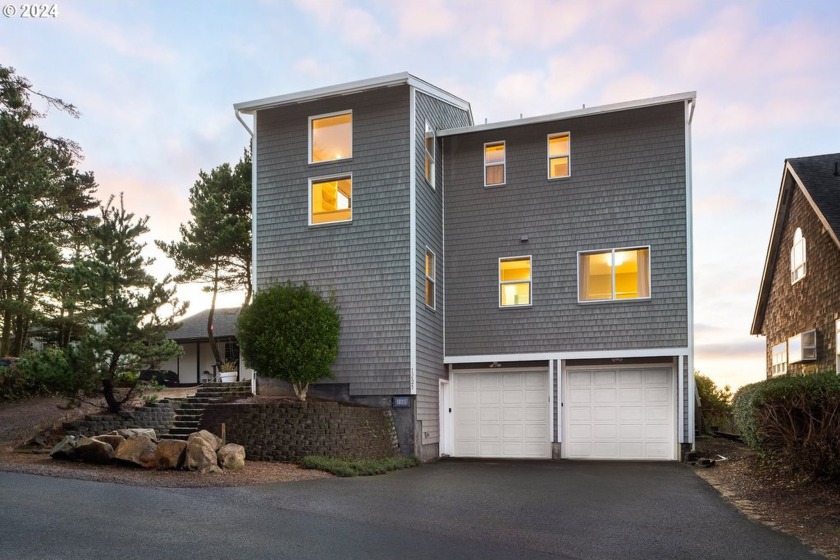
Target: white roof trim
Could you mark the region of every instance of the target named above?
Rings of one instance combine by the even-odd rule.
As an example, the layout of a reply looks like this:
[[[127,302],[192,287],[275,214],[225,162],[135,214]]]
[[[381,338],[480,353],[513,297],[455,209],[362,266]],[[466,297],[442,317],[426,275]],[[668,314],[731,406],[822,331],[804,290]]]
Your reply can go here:
[[[442,100],[471,113],[470,106],[468,102],[406,72],[399,73],[319,88],[238,103],[234,104],[234,110],[243,113],[254,113],[259,110],[267,109],[289,104],[308,102],[323,98],[357,93],[371,89],[385,88],[403,85],[413,86],[422,92]]]
[[[498,354],[455,356],[444,356],[444,364],[456,364],[494,362],[529,361],[584,359],[636,358],[659,357],[670,357],[688,354],[689,349],[685,347],[668,348],[634,349],[595,351],[574,351],[542,353]]]
[[[609,113],[673,103],[696,100],[696,92],[688,92],[612,104],[532,117],[479,125],[442,130],[438,131],[438,137],[468,133],[479,132],[504,128],[562,120],[579,117]]]

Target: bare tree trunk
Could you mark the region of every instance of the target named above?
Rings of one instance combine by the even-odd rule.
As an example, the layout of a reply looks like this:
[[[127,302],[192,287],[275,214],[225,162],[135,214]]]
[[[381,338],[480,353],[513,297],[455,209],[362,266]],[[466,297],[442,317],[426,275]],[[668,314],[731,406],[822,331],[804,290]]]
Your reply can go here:
[[[222,362],[219,350],[215,340],[214,331],[214,319],[219,280],[219,265],[217,260],[214,266],[214,275],[213,280],[211,306],[208,315],[207,329],[209,342],[216,366],[219,366]]]

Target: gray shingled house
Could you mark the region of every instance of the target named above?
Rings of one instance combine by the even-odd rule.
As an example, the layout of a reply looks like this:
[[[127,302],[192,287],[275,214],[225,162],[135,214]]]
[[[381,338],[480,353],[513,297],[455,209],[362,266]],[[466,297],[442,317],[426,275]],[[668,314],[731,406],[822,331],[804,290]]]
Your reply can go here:
[[[831,370],[838,371],[840,364],[840,153],[787,159],[784,165],[780,190],[751,332],[766,337],[767,376],[810,373]]]
[[[180,384],[189,385],[209,380],[205,372],[216,374],[216,366],[207,331],[208,310],[204,310],[183,319],[181,326],[166,337],[178,343],[183,350],[182,355],[167,362],[161,369],[175,371],[178,375]],[[238,378],[243,381],[251,378],[253,372],[239,360],[239,346],[236,338],[237,330],[236,323],[239,316],[240,308],[223,308],[215,310],[213,324],[215,341],[224,362],[236,363],[239,369]]]
[[[468,102],[409,74],[404,73],[235,104],[237,115],[252,135],[254,166],[254,276],[257,289],[288,280],[338,292],[343,325],[333,381],[316,386],[315,392],[393,410],[402,451],[427,459],[438,456],[675,460],[693,444],[692,283],[690,128],[696,94],[687,93],[476,126]]]

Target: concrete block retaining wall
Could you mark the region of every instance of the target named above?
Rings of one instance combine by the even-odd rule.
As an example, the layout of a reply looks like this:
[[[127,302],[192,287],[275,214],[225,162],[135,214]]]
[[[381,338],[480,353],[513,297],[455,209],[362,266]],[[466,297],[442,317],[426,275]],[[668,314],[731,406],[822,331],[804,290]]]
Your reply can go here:
[[[341,457],[374,458],[393,456],[400,452],[390,411],[344,403],[311,401],[279,401],[270,403],[248,404],[227,403],[209,405],[202,418],[201,427],[219,435],[222,422],[226,427],[226,440],[245,446],[248,459],[258,460],[295,461],[307,455],[324,455]]]
[[[118,414],[100,414],[88,415],[81,421],[65,424],[65,430],[68,434],[92,436],[120,429],[135,428],[153,428],[158,435],[168,432],[175,418],[175,411],[172,403],[168,401],[160,401],[160,402],[148,404],[138,409],[131,411],[125,411]]]

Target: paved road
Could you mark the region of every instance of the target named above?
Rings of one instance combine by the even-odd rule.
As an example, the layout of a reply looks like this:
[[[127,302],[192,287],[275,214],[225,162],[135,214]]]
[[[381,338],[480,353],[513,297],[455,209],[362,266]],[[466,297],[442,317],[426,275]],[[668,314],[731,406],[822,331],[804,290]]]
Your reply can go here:
[[[160,559],[211,558],[399,558],[452,558],[501,559],[540,558],[587,559],[816,559],[799,541],[746,519],[684,465],[668,463],[488,462],[451,460],[377,477],[321,480],[225,489],[177,489],[143,488],[0,472],[0,558],[29,559],[82,558]]]

